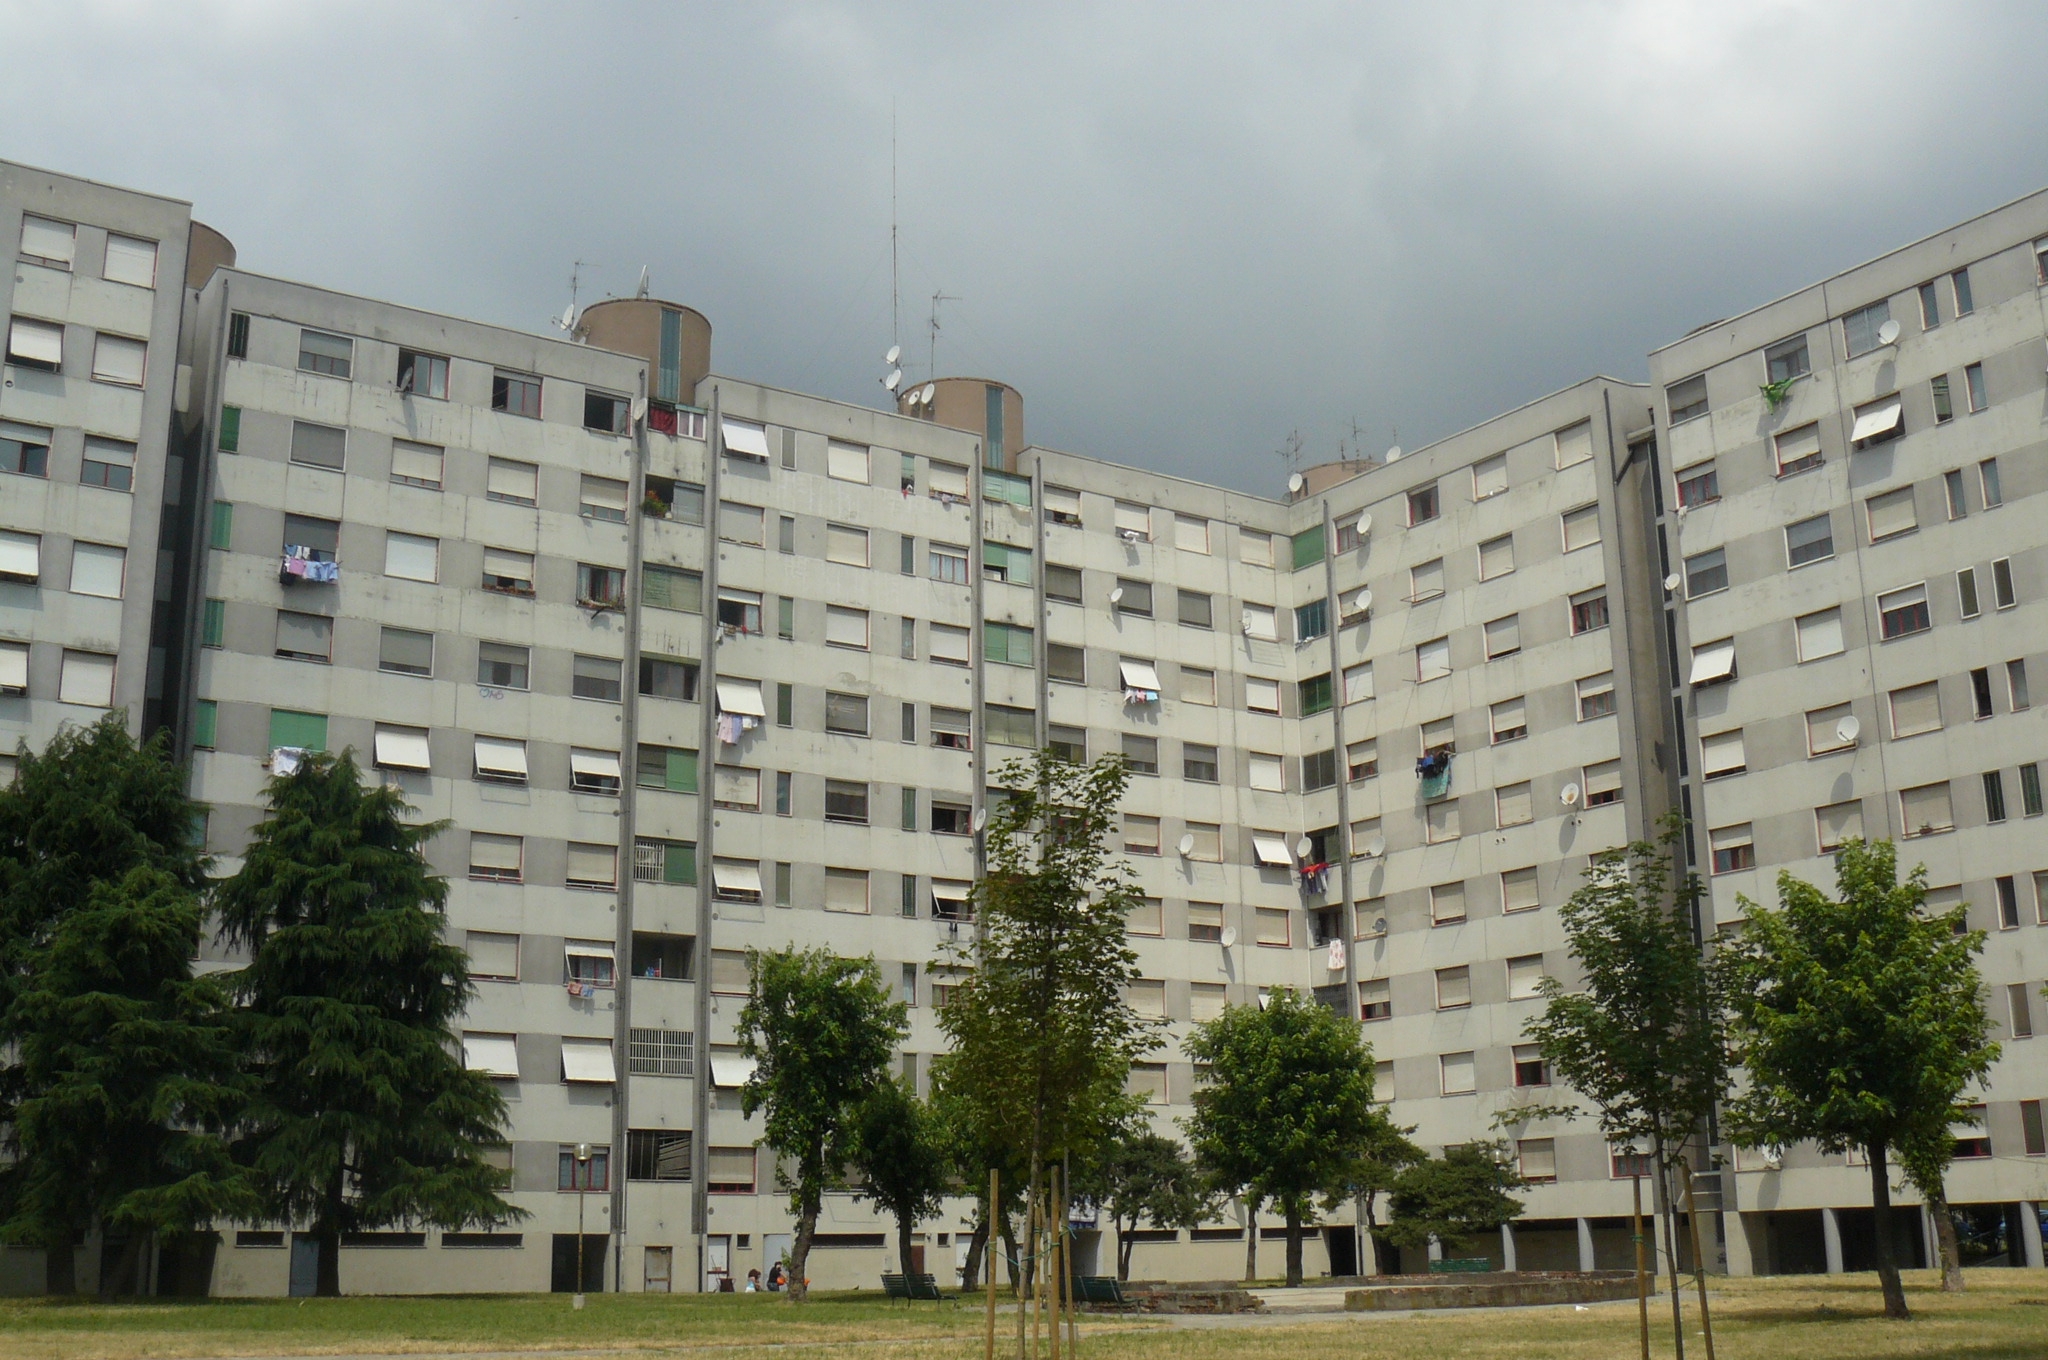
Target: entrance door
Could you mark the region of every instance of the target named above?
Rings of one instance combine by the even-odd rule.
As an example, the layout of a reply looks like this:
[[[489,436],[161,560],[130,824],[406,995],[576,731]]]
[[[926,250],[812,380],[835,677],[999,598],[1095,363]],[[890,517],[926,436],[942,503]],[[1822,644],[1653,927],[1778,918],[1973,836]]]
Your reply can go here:
[[[705,1269],[706,1277],[704,1287],[706,1292],[719,1292],[730,1285],[731,1241],[730,1235],[715,1235],[708,1238],[707,1243]]]
[[[647,1246],[644,1251],[644,1292],[670,1293],[672,1285],[673,1247],[665,1246]]]
[[[606,1234],[586,1234],[582,1240],[582,1281],[580,1287],[577,1280],[578,1238],[576,1234],[555,1234],[552,1241],[551,1290],[557,1293],[595,1293],[604,1292],[606,1250],[611,1240]]]
[[[293,1297],[312,1297],[317,1289],[319,1254],[318,1242],[306,1234],[293,1233],[291,1240],[290,1268],[288,1293]]]
[[[1329,1275],[1337,1277],[1352,1277],[1358,1274],[1357,1259],[1357,1232],[1355,1227],[1347,1225],[1330,1225],[1325,1227],[1324,1232],[1329,1263]]]
[[[765,1279],[777,1262],[785,1259],[791,1249],[792,1241],[791,1235],[786,1233],[770,1233],[763,1236],[763,1256],[762,1267]]]

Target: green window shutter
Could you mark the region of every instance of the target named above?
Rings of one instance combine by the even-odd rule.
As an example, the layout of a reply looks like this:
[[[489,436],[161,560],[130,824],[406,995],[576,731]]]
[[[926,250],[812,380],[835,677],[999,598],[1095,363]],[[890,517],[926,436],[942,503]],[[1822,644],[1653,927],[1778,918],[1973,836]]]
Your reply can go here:
[[[777,712],[776,721],[779,726],[788,727],[793,726],[793,683],[777,683]]]
[[[233,522],[233,507],[231,503],[216,500],[212,506],[210,533],[210,547],[214,549],[227,550],[231,545]]]
[[[202,646],[221,648],[224,644],[224,625],[225,603],[223,599],[209,598],[204,601],[202,628]]]
[[[983,469],[984,496],[989,499],[1007,502],[1028,510],[1032,507],[1031,484],[1028,479],[991,469]]]
[[[702,613],[702,578],[700,574],[667,567],[650,565],[642,571],[642,603],[647,606],[696,613]]]
[[[269,744],[271,748],[292,747],[310,750],[325,750],[327,740],[327,715],[273,708],[271,715]]]
[[[696,858],[696,846],[692,843],[669,842],[664,846],[664,881],[669,884],[684,885],[694,885],[697,881]]]
[[[777,601],[778,619],[778,636],[785,639],[793,638],[794,618],[794,600],[787,596],[780,596]]]
[[[223,406],[220,413],[218,447],[221,452],[239,452],[239,428],[242,408],[231,406]]]
[[[901,828],[906,831],[917,831],[917,792],[915,788],[906,787],[901,790]]]
[[[698,760],[696,751],[672,749],[667,752],[666,788],[670,791],[695,794],[698,790]]]
[[[995,663],[1028,666],[1033,664],[1033,632],[1028,628],[998,623],[984,624],[984,660]]]
[[[193,743],[196,748],[212,750],[216,744],[218,705],[216,700],[198,700],[195,710],[193,732]]]
[[[1325,539],[1323,526],[1319,525],[1292,536],[1292,564],[1295,571],[1322,561],[1325,556]]]

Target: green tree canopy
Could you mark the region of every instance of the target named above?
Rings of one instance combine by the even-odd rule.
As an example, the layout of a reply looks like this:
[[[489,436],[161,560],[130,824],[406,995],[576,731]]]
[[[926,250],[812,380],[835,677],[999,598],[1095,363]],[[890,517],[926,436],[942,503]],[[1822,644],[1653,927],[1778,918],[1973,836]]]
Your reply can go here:
[[[1228,1006],[1219,1018],[1197,1025],[1185,1048],[1194,1061],[1209,1065],[1209,1080],[1197,1086],[1187,1127],[1197,1155],[1223,1185],[1248,1187],[1254,1197],[1272,1199],[1286,1218],[1286,1277],[1290,1286],[1302,1283],[1301,1230],[1318,1197],[1334,1201],[1350,1193],[1360,1159],[1385,1133],[1385,1115],[1373,1102],[1374,1062],[1357,1025],[1294,990],[1275,988],[1266,1006]]]
[[[851,1153],[852,1120],[860,1104],[885,1082],[894,1047],[907,1032],[905,1004],[891,997],[873,960],[845,960],[824,949],[791,949],[751,954],[752,990],[737,1022],[740,1050],[758,1065],[741,1093],[745,1115],[765,1110],[764,1143],[781,1157],[779,1179],[797,1223],[792,1242],[790,1295],[797,1302],[806,1298],[805,1269],[825,1190],[839,1174],[841,1160]]]
[[[1178,1141],[1155,1131],[1140,1119],[1122,1131],[1121,1136],[1098,1152],[1098,1159],[1084,1170],[1076,1169],[1076,1189],[1093,1198],[1110,1215],[1117,1232],[1117,1278],[1129,1280],[1136,1230],[1142,1222],[1158,1229],[1197,1228],[1215,1204],[1215,1195],[1204,1176]]]
[[[1825,1152],[1861,1148],[1867,1153],[1877,1225],[1876,1256],[1888,1316],[1910,1316],[1892,1248],[1888,1151],[1907,1147],[1916,1179],[1947,1163],[1928,1149],[1954,1116],[1966,1088],[1983,1080],[1996,1056],[1974,960],[1985,937],[1966,928],[1962,907],[1936,915],[1926,911],[1924,866],[1900,882],[1892,843],[1851,839],[1837,851],[1835,897],[1787,873],[1779,874],[1777,910],[1744,900],[1747,921],[1719,954],[1738,1059],[1749,1081],[1728,1107],[1727,1126],[1735,1141],[1748,1147],[1810,1140]]]
[[[351,753],[307,755],[297,772],[270,780],[268,812],[250,840],[242,869],[219,886],[216,902],[229,936],[249,950],[252,961],[237,977],[255,1082],[242,1127],[245,1152],[272,1217],[306,1224],[319,1249],[317,1294],[339,1294],[338,1245],[342,1233],[398,1223],[458,1227],[524,1216],[500,1196],[506,1177],[484,1159],[483,1146],[503,1139],[505,1103],[486,1077],[464,1069],[454,1028],[471,993],[464,952],[441,939],[447,883],[430,871],[421,852],[442,825],[409,823],[399,792],[365,787]]]
[[[1521,1214],[1524,1204],[1507,1193],[1523,1184],[1499,1143],[1476,1143],[1444,1148],[1442,1156],[1421,1161],[1398,1174],[1389,1200],[1394,1219],[1383,1235],[1402,1248],[1423,1249],[1433,1237],[1448,1251],[1458,1251],[1480,1236],[1495,1231]]]
[[[863,1194],[897,1221],[899,1268],[907,1276],[912,1273],[912,1237],[918,1220],[936,1215],[951,1183],[951,1164],[935,1112],[903,1081],[883,1078],[855,1109],[850,1137],[851,1161],[859,1170]]]

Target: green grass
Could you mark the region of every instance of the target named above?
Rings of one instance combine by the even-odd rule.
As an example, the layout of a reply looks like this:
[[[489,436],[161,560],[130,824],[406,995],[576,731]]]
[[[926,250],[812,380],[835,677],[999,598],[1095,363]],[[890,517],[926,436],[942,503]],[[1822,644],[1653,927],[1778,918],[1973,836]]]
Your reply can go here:
[[[982,1353],[982,1316],[974,1307],[890,1306],[872,1295],[832,1294],[799,1307],[778,1296],[592,1295],[580,1314],[560,1295],[160,1301],[107,1304],[29,1299],[0,1302],[0,1356],[8,1360],[175,1360],[179,1357],[379,1354],[567,1350],[686,1354],[695,1351],[742,1360],[841,1353],[888,1360],[978,1360]],[[1885,1322],[1873,1275],[1715,1281],[1718,1360],[2037,1360],[2048,1355],[2048,1271],[1973,1270],[1964,1296],[1942,1296],[1928,1272],[1908,1276],[1914,1322]],[[1086,1322],[1081,1360],[1624,1360],[1637,1354],[1635,1308],[1605,1304],[1587,1311],[1559,1308],[1397,1315],[1315,1315],[1196,1327],[1102,1319]],[[1668,1295],[1652,1300],[1652,1354],[1672,1356]],[[1687,1295],[1688,1357],[1704,1360],[1692,1295]],[[1014,1314],[998,1317],[998,1355],[1014,1355]]]

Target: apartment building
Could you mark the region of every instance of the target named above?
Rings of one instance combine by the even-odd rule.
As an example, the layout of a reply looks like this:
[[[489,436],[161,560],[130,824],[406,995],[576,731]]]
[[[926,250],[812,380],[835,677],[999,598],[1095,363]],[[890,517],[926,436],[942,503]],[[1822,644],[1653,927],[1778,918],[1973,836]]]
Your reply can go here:
[[[2043,859],[2041,759],[2048,756],[2048,727],[2029,694],[2048,666],[2048,561],[2043,531],[2044,286],[2048,286],[2048,194],[2037,193],[1741,315],[1703,328],[1650,356],[1663,465],[1657,480],[1657,549],[1672,579],[1670,618],[1679,666],[1660,681],[1684,724],[1682,792],[1693,819],[1695,864],[1710,879],[1714,928],[1737,926],[1749,900],[1773,904],[1780,870],[1832,886],[1831,849],[1847,836],[1893,837],[1904,868],[1924,863],[1933,902],[1967,904],[1970,924],[1989,935],[1980,964],[2001,1058],[1979,1100],[1980,1125],[1963,1129],[1946,1194],[2016,1261],[2039,1265],[2047,1073],[2033,1039],[2048,960],[2048,859]],[[1736,1272],[1867,1268],[1874,1229],[1867,1206],[1869,1173],[1862,1163],[1796,1146],[1759,1153],[1722,1148],[1727,1265]],[[1909,1260],[1932,1259],[1923,1224],[1901,1242]]]
[[[139,735],[146,705],[160,694],[163,661],[152,649],[153,613],[158,596],[160,519],[166,496],[173,413],[189,390],[176,356],[188,243],[195,230],[188,204],[0,161],[0,240],[11,246],[12,264],[0,285],[7,325],[4,369],[0,369],[0,745],[0,779],[10,778],[18,739],[38,749],[66,722],[90,721],[109,706],[126,708]]]

